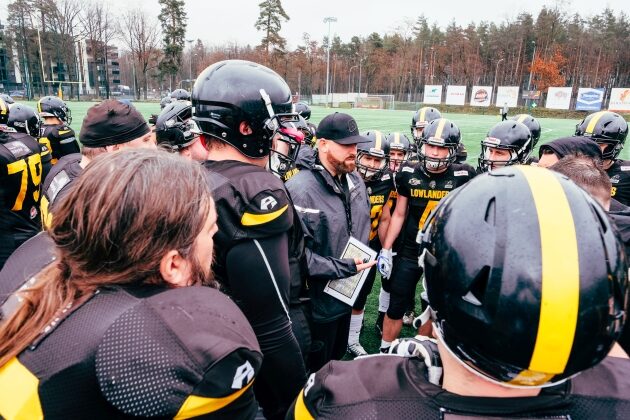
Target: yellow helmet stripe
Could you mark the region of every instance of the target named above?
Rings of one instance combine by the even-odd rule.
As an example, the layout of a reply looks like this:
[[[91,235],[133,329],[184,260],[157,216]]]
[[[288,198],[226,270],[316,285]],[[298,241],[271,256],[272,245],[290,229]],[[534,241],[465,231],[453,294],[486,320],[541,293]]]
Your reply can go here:
[[[438,123],[438,125],[435,134],[431,137],[440,138],[441,138],[444,127],[447,121],[445,118],[441,118]]]
[[[382,134],[380,131],[376,130],[375,133],[375,149],[380,150],[383,148],[381,146],[382,142]]]
[[[585,134],[592,134],[595,127],[597,123],[600,119],[607,111],[600,111],[592,115],[590,120],[585,131]]]
[[[0,114],[4,115],[7,114],[8,109],[9,108],[5,106],[5,102],[4,101],[0,99]]]
[[[523,123],[528,116],[528,114],[523,114],[519,115],[519,116],[517,120],[517,122],[522,123]]]
[[[535,345],[529,367],[532,371],[551,374],[558,374],[564,371],[571,353],[577,325],[580,290],[580,276],[577,237],[573,218],[567,197],[560,183],[554,175],[549,171],[523,165],[518,167],[528,181],[537,211],[540,230],[542,275],[540,317]]]
[[[423,107],[420,111],[419,121],[425,121],[425,116],[427,109],[426,107]]]
[[[41,100],[37,102],[37,109],[38,113],[41,113],[42,111],[41,104]]]
[[[252,226],[261,225],[270,222],[274,220],[284,213],[287,209],[289,205],[285,205],[285,206],[274,212],[270,213],[256,214],[245,212],[241,219],[241,224],[244,226]]]
[[[394,143],[397,144],[401,144],[400,137],[400,132],[395,132],[394,135]]]

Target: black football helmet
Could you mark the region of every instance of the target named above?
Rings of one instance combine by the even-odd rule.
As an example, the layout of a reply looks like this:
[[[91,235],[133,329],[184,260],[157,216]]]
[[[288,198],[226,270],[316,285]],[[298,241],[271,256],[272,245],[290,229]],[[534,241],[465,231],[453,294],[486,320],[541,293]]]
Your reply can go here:
[[[41,121],[39,116],[35,109],[25,104],[17,103],[12,106],[9,112],[7,126],[14,129],[15,131],[25,133],[33,137],[38,138],[40,133]]]
[[[63,100],[55,96],[45,96],[39,100],[37,105],[37,109],[41,117],[55,117],[59,119],[67,124],[71,124],[72,118],[71,111]]]
[[[419,162],[423,165],[425,169],[432,171],[439,171],[445,169],[456,160],[457,149],[461,139],[461,133],[457,125],[445,118],[441,118],[433,120],[424,128],[418,151]],[[448,155],[444,158],[438,158],[427,155],[425,149],[427,145],[448,148]]]
[[[160,108],[163,109],[174,100],[170,96],[166,96],[162,98],[160,102]]]
[[[424,107],[416,111],[412,117],[411,130],[412,137],[416,143],[419,143],[422,137],[422,133],[427,124],[433,120],[441,118],[441,113],[436,109],[432,107]]]
[[[411,143],[407,136],[402,133],[398,132],[392,132],[387,135],[384,147],[385,154],[388,160],[398,166],[404,164],[408,160],[411,153]],[[392,158],[390,154],[392,150],[402,151],[404,155],[403,159],[398,159]]]
[[[600,145],[605,145],[602,155],[603,160],[609,160],[616,159],[624,146],[628,131],[628,125],[624,118],[616,113],[608,111],[601,111],[589,115],[577,125],[575,135],[588,137],[592,139]]]
[[[456,158],[455,162],[458,163],[465,163],[467,159],[468,155],[467,149],[466,148],[463,142],[462,143],[460,139],[460,143],[458,145],[456,152]]]
[[[155,126],[157,144],[173,152],[177,152],[193,144],[198,138],[199,134],[199,130],[192,118],[192,105],[182,101],[177,101],[167,105],[162,112],[158,115]]]
[[[9,109],[9,107],[4,100],[0,97],[0,125],[6,125],[8,121]]]
[[[11,96],[7,94],[0,94],[0,99],[2,99],[7,105],[11,105],[15,103],[14,99]]]
[[[532,136],[532,150],[536,146],[540,138],[541,134],[541,126],[538,120],[532,116],[528,114],[519,114],[510,118],[510,120],[517,121],[525,125],[529,129]]]
[[[500,166],[507,166],[517,164],[526,164],[529,157],[533,149],[533,144],[531,132],[524,124],[512,120],[508,120],[496,124],[488,133],[485,139],[481,141],[481,151],[478,160],[478,171],[485,172]],[[491,158],[491,149],[495,149],[506,150],[510,152],[510,157],[506,160],[495,160]]]
[[[171,99],[175,101],[190,101],[191,99],[191,93],[184,89],[177,89],[170,93],[170,95]]]
[[[357,153],[356,162],[357,172],[362,176],[364,180],[371,180],[380,178],[387,167],[388,162],[386,153],[385,152],[385,146],[387,142],[386,137],[383,133],[377,130],[373,130],[360,134],[362,135],[371,141],[357,144]],[[361,161],[364,156],[370,156],[377,159],[381,159],[377,167],[366,165]]]
[[[299,102],[295,104],[295,112],[296,112],[306,120],[309,120],[311,116],[311,110],[309,105],[304,102]]]
[[[543,168],[520,165],[504,168],[478,176],[443,199],[425,224],[419,239],[425,251],[423,258],[427,293],[437,337],[461,364],[481,377],[505,386],[528,387],[544,387],[559,383],[595,365],[605,358],[621,332],[627,316],[628,294],[628,270],[624,248],[602,207],[568,178]]]
[[[194,111],[193,117],[203,134],[232,145],[244,155],[251,158],[263,158],[269,155],[273,139],[281,125],[280,121],[297,120],[297,114],[291,114],[293,106],[291,92],[287,84],[276,72],[262,65],[248,61],[238,60],[226,60],[214,64],[206,68],[197,78],[193,89],[192,100]],[[251,130],[251,134],[242,134],[240,126],[244,121]]]

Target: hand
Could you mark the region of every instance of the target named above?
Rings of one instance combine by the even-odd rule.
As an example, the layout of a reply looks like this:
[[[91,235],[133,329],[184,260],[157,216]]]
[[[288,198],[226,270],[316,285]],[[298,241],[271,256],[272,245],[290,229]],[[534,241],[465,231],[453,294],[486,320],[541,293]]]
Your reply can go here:
[[[360,258],[356,258],[354,259],[356,266],[357,272],[360,272],[373,266],[377,263],[376,261],[372,261],[365,263]]]
[[[382,276],[387,279],[390,277],[393,266],[393,258],[394,254],[391,249],[382,249],[380,252],[377,260],[378,264],[378,269]]]
[[[427,379],[432,383],[439,386],[442,373],[442,366],[436,340],[425,336],[418,335],[412,338],[395,339],[389,350],[389,354],[393,354],[405,357],[417,357],[424,361],[427,368]]]

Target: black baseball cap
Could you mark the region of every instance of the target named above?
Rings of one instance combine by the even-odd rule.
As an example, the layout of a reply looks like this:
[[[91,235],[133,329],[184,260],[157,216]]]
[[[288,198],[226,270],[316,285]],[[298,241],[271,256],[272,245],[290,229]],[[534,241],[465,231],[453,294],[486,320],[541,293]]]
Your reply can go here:
[[[337,144],[348,145],[370,142],[368,138],[361,135],[360,136],[357,124],[353,117],[344,113],[336,112],[323,118],[320,122],[317,128],[316,135],[318,139],[324,139],[336,142]]]
[[[550,150],[560,159],[568,155],[575,154],[581,154],[593,159],[602,159],[602,155],[600,147],[596,142],[589,138],[581,136],[570,136],[556,139],[544,144],[539,147],[539,156],[542,156],[545,150]]]

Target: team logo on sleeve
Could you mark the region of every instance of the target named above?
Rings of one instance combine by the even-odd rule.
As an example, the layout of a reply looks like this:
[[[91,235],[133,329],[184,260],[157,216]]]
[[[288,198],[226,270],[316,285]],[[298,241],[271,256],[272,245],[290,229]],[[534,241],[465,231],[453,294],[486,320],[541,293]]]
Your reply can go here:
[[[409,184],[412,186],[417,186],[422,184],[422,181],[416,178],[412,178],[409,180]]]
[[[272,209],[278,204],[276,199],[271,196],[269,196],[262,199],[260,205],[260,209],[263,211],[267,211]]]
[[[249,361],[245,361],[245,363],[237,368],[233,381],[232,385],[232,389],[241,389],[249,383],[253,378],[255,373],[253,368]]]

